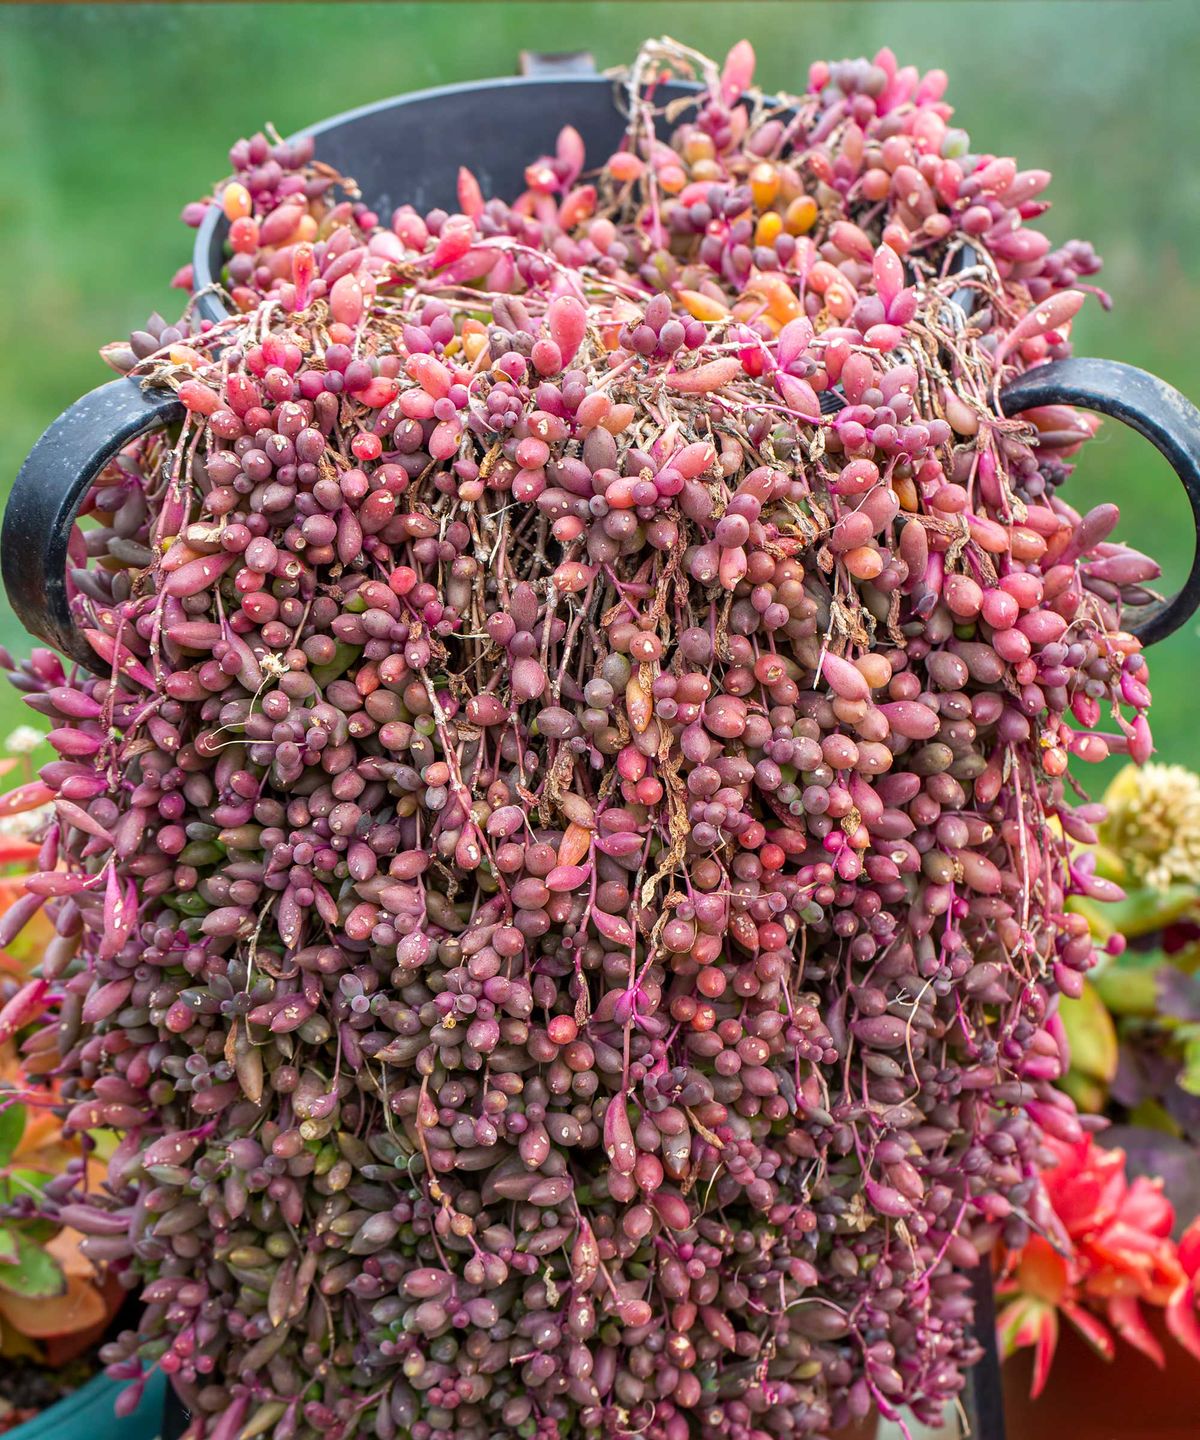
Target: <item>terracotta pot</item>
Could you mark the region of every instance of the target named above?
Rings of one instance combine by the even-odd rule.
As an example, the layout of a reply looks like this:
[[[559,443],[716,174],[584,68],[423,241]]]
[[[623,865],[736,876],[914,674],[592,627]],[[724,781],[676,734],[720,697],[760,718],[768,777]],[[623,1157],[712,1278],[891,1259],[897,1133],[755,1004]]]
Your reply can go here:
[[[1097,1355],[1067,1322],[1063,1322],[1047,1386],[1035,1402],[1029,1398],[1033,1352],[1025,1350],[1004,1364],[1003,1377],[1008,1440],[1196,1440],[1200,1435],[1200,1364],[1168,1335],[1158,1316],[1147,1313],[1149,1324],[1163,1348],[1167,1363],[1162,1371],[1130,1345],[1118,1341],[1117,1358],[1109,1363]]]
[[[830,1440],[875,1440],[878,1424],[878,1417],[873,1411],[867,1417],[853,1425],[838,1430],[830,1436]]]

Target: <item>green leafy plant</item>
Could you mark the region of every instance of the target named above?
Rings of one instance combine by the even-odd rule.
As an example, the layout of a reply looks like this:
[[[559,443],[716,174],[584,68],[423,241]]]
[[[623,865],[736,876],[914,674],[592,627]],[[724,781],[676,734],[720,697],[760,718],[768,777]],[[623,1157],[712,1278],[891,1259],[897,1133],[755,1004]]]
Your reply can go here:
[[[82,1235],[46,1217],[47,1199],[52,1201],[55,1178],[72,1179],[83,1163],[78,1143],[64,1139],[58,1120],[44,1108],[11,1102],[0,1113],[0,1357],[20,1356],[50,1364],[63,1364],[100,1338],[113,1309],[112,1299],[105,1285],[79,1247]]]
[[[47,1074],[55,1059],[45,1033],[35,1028],[55,1002],[50,981],[39,971],[55,932],[50,922],[38,917],[0,955],[0,1357],[62,1367],[101,1337],[120,1299],[120,1287],[100,1276],[80,1248],[84,1236],[57,1218],[59,1201],[82,1179],[87,1165],[84,1136],[66,1136],[55,1109],[60,1100],[57,1086]],[[21,898],[25,877],[34,869],[41,847],[27,836],[39,827],[46,792],[39,782],[22,784],[0,797],[0,894],[13,902]],[[0,1420],[0,1430],[28,1416],[16,1408]],[[1,762],[5,774],[16,762]]]
[[[1085,914],[1096,939],[1104,942],[1104,955],[1078,999],[1061,1002],[1060,1014],[1071,1052],[1071,1066],[1063,1085],[1082,1108],[1193,1140],[1200,1136],[1200,776],[1181,766],[1152,764],[1122,769],[1104,797],[1108,815],[1097,827],[1096,872],[1123,888],[1125,898],[1102,908],[1085,899],[1072,900],[1072,907]]]

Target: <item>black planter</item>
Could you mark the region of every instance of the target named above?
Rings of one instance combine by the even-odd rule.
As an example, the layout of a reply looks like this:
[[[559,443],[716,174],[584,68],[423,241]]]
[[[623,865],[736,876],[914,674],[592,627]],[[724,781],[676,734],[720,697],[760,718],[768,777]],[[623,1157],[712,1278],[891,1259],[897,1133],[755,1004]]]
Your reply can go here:
[[[172,1387],[168,1384],[165,1396],[160,1440],[179,1440],[184,1433],[190,1420],[190,1414]]]

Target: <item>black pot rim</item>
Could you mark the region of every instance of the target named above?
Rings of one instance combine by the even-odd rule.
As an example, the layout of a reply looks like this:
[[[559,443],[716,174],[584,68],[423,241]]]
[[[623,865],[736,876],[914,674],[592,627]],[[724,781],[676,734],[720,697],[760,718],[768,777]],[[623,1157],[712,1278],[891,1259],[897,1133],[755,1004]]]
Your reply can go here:
[[[377,115],[404,107],[486,91],[507,91],[526,90],[532,93],[546,87],[579,87],[592,90],[599,86],[616,87],[620,82],[610,75],[570,73],[561,75],[503,76],[424,89],[386,98],[327,117],[286,137],[285,143],[309,137],[319,140],[321,136]],[[219,269],[213,265],[213,256],[218,254],[228,229],[228,223],[220,205],[211,203],[196,233],[193,249],[193,293],[199,296],[195,303],[203,317],[217,323],[232,314],[223,303],[217,290]],[[703,87],[685,82],[672,82],[681,88],[698,90]]]

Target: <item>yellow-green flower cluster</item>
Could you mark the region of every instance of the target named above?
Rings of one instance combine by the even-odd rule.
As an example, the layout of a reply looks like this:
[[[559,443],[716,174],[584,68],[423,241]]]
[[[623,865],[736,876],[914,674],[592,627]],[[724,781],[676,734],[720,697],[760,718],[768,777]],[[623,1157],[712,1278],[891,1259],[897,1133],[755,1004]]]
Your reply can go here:
[[[1128,766],[1117,775],[1104,798],[1110,813],[1101,833],[1105,846],[1121,859],[1133,879],[1146,886],[1161,889],[1176,883],[1200,883],[1200,776],[1181,765],[1148,763],[1140,767]]]

